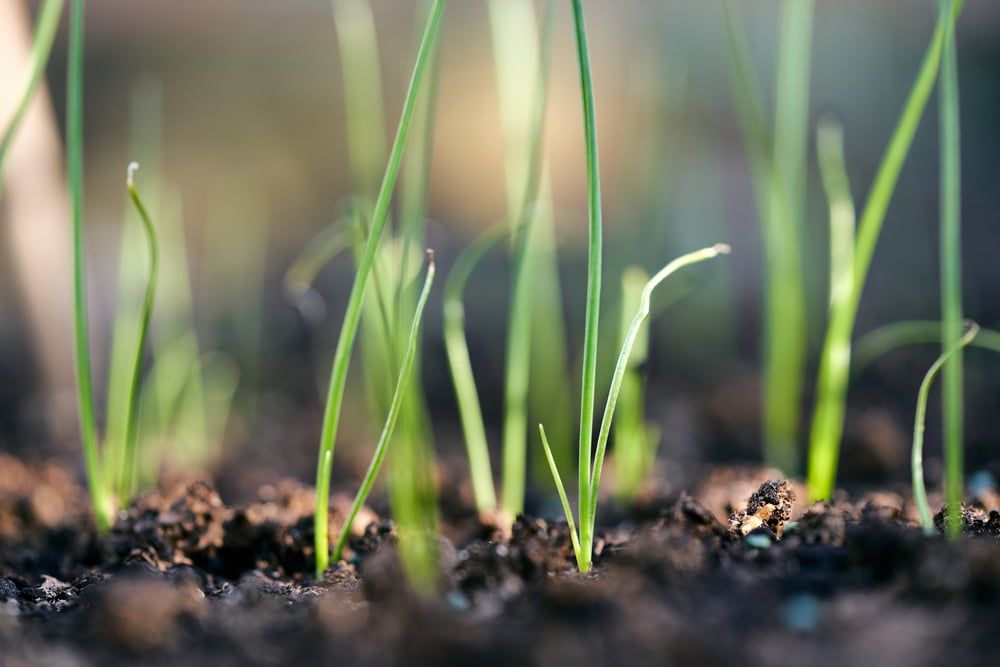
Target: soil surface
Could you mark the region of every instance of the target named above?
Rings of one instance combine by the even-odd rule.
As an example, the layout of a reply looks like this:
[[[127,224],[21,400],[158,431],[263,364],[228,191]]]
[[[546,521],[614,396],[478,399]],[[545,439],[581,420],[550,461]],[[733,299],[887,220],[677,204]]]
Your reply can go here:
[[[330,569],[322,581],[312,579],[312,490],[290,481],[260,489],[258,501],[242,507],[228,507],[210,485],[198,482],[141,498],[122,514],[110,534],[97,539],[90,524],[85,493],[65,470],[53,464],[31,465],[0,455],[0,662],[1,666],[174,665],[274,665],[313,664],[526,666],[533,665],[880,665],[996,665],[1000,614],[1000,501],[986,488],[963,511],[964,538],[950,543],[939,535],[926,537],[916,526],[910,504],[889,491],[806,507],[801,490],[762,471],[715,470],[688,492],[646,499],[629,513],[619,512],[600,534],[592,573],[577,574],[565,524],[519,516],[508,536],[479,523],[467,508],[444,508],[440,593],[429,597],[412,593],[400,571],[392,523],[367,510],[356,524],[347,560]],[[331,506],[331,525],[339,527],[346,501],[337,498]]]

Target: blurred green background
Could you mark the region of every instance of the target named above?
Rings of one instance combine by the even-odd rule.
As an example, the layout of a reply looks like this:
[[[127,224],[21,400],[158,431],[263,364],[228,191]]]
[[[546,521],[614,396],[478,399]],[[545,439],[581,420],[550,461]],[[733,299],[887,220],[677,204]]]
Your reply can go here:
[[[119,242],[125,214],[124,171],[130,159],[145,162],[139,180],[161,174],[157,207],[186,253],[158,306],[191,319],[205,365],[224,358],[219,401],[233,388],[232,409],[215,428],[224,445],[206,465],[243,461],[247,488],[283,473],[310,478],[318,435],[322,392],[353,271],[349,257],[340,258],[321,274],[315,288],[322,301],[309,319],[284,297],[282,276],[302,246],[337,217],[350,193],[341,66],[329,0],[89,0],[85,79],[86,207],[95,367],[105,369],[115,305]],[[734,246],[732,257],[662,290],[672,307],[652,323],[647,414],[663,432],[661,458],[684,465],[760,459],[759,393],[762,254],[751,180],[731,94],[721,1],[592,0],[588,16],[597,100],[606,229],[605,314],[611,327],[621,272],[632,263],[653,270],[680,253],[723,240]],[[11,209],[60,192],[10,184],[0,211],[0,448],[27,456],[77,453],[70,353],[68,256],[35,255],[15,236],[37,225]],[[848,166],[856,200],[862,201],[933,30],[934,1],[841,0],[816,3],[810,118],[833,112],[845,126]],[[503,143],[486,3],[452,0],[445,16],[430,187],[428,237],[446,271],[461,247],[504,214]],[[966,314],[987,326],[1000,326],[1000,232],[996,193],[1000,187],[1000,4],[987,0],[969,0],[959,23]],[[930,104],[894,197],[861,306],[857,334],[896,320],[938,318],[936,104]],[[586,246],[586,196],[579,85],[568,4],[558,2],[544,147],[550,167],[571,360],[581,344]],[[914,396],[921,376],[936,354],[934,347],[898,351],[867,372],[850,396],[843,474],[859,479],[905,477]],[[467,291],[467,329],[488,427],[499,426],[509,261],[502,251],[487,259]],[[387,133],[394,129],[413,58],[419,3],[408,0],[372,0],[383,72]],[[970,470],[995,462],[1000,404],[1000,360],[974,350],[967,353],[967,443]],[[811,146],[806,249],[810,336],[809,393],[825,319],[827,213]],[[440,451],[462,452],[453,394],[440,339],[440,301],[433,300],[425,326],[423,374]],[[775,1],[736,2],[747,20],[758,73],[771,92],[780,5]],[[371,440],[355,362],[339,457],[363,466]],[[48,104],[62,127],[66,49],[64,24],[48,69]],[[70,224],[44,226],[40,244],[58,248]],[[43,314],[31,315],[29,282],[45,282]],[[161,152],[134,138],[143,125],[163,138]],[[930,457],[939,450],[937,413],[929,422]],[[0,0],[30,15],[37,11],[37,1]],[[21,74],[4,70],[0,87],[17,88]],[[152,333],[164,341],[174,320],[165,316]],[[104,397],[105,378],[97,373],[98,397]]]

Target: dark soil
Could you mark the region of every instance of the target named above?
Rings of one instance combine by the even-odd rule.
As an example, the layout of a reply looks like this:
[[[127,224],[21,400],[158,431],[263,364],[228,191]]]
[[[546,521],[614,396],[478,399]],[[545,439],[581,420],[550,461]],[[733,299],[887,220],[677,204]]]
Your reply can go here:
[[[0,665],[278,665],[313,664],[526,666],[531,665],[881,665],[995,665],[1000,635],[1000,514],[996,496],[987,491],[964,511],[965,537],[955,543],[924,535],[914,524],[910,505],[892,492],[805,507],[793,486],[759,472],[714,471],[696,493],[648,501],[603,530],[592,574],[577,575],[565,525],[521,516],[507,538],[455,510],[442,547],[441,594],[427,599],[409,591],[399,567],[392,524],[368,512],[356,526],[348,561],[333,567],[320,582],[312,580],[312,490],[291,482],[263,488],[256,503],[229,508],[209,485],[199,483],[143,498],[121,515],[112,533],[98,540],[90,527],[85,494],[65,471],[55,465],[33,466],[0,455]],[[339,499],[330,512],[335,527],[343,515]]]

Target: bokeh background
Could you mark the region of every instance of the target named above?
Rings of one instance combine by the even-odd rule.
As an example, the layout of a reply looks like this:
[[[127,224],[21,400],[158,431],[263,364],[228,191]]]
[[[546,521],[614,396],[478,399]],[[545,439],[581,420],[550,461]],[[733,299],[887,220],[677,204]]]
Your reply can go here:
[[[322,308],[306,319],[282,291],[282,276],[303,245],[334,220],[351,193],[340,58],[329,0],[89,0],[87,10],[85,93],[86,218],[97,394],[103,398],[125,209],[124,173],[129,160],[141,159],[140,186],[156,178],[162,232],[186,250],[157,306],[177,316],[157,322],[152,337],[165,340],[177,322],[191,321],[200,360],[219,375],[201,390],[225,415],[209,426],[221,444],[209,467],[241,464],[248,486],[286,473],[310,480],[318,438],[322,393],[352,274],[349,257],[339,258],[318,277]],[[762,253],[752,183],[731,93],[721,3],[714,0],[593,0],[587,4],[597,103],[606,228],[605,312],[612,320],[622,269],[636,263],[652,271],[677,254],[724,240],[734,252],[661,297],[672,305],[653,322],[646,410],[664,433],[660,456],[669,465],[759,461],[761,454],[759,407]],[[25,457],[78,455],[72,383],[68,235],[60,139],[64,112],[66,44],[63,25],[47,72],[47,88],[7,170],[7,189],[0,204],[0,449]],[[860,206],[926,48],[936,15],[931,0],[840,0],[816,2],[811,120],[832,112],[843,122],[852,190]],[[503,141],[486,3],[476,0],[453,0],[446,9],[430,186],[428,236],[444,272],[469,240],[504,215]],[[1000,6],[989,0],[968,0],[958,31],[962,132],[964,283],[966,314],[986,326],[1000,326],[1000,240],[997,192],[1000,187]],[[899,319],[938,318],[936,103],[931,102],[893,198],[859,315],[857,334]],[[550,169],[571,366],[581,342],[586,248],[586,196],[579,86],[568,3],[558,3],[544,146]],[[913,405],[920,379],[937,352],[925,347],[897,351],[868,371],[851,393],[844,459],[847,480],[905,479]],[[495,441],[500,418],[509,257],[500,251],[485,261],[467,291],[467,328],[485,413]],[[408,0],[372,0],[380,47],[387,132],[394,130],[414,54],[421,3]],[[967,455],[970,471],[995,465],[1000,405],[1000,359],[974,350],[967,354]],[[802,410],[808,410],[826,309],[826,207],[811,147],[805,248],[810,317],[810,371]],[[425,324],[423,377],[441,456],[461,453],[460,429],[441,342],[440,298],[434,298]],[[771,92],[780,5],[775,1],[741,1],[759,75]],[[355,362],[336,467],[363,463],[372,439]],[[0,0],[7,53],[26,40],[38,0]],[[0,119],[6,119],[25,71],[13,56],[0,58]],[[929,421],[931,466],[939,450],[937,410]],[[142,136],[163,137],[152,149]],[[567,380],[576,392],[578,370]]]

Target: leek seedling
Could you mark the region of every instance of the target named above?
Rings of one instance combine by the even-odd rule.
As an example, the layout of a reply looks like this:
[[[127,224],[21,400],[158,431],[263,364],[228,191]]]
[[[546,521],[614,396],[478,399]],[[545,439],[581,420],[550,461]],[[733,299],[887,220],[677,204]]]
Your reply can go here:
[[[933,36],[892,137],[880,164],[860,219],[854,253],[852,287],[846,299],[831,313],[820,363],[816,402],[811,430],[808,475],[809,498],[813,500],[829,499],[833,491],[842,432],[849,360],[841,358],[845,348],[838,343],[849,339],[853,330],[861,295],[884,219],[899,176],[936,79],[947,35],[953,31],[964,0],[952,0],[946,5],[942,5]]]
[[[19,128],[23,122],[35,93],[44,76],[46,66],[48,62],[64,5],[64,0],[45,0],[39,12],[35,28],[30,57],[28,78],[12,115],[0,136],[0,195],[4,189],[3,169],[6,157]]]
[[[961,212],[960,137],[957,50],[954,28],[946,32],[941,65],[941,80],[939,90],[940,182],[940,236],[942,353],[954,347],[961,337],[962,320],[961,273]],[[960,533],[960,507],[963,500],[964,476],[963,471],[964,421],[963,408],[963,353],[959,347],[942,368],[942,405],[944,422],[945,486],[949,519],[946,523],[949,538],[955,539]]]
[[[528,403],[532,390],[532,379],[539,375],[532,368],[532,360],[540,356],[539,344],[543,344],[549,373],[544,382],[547,386],[565,376],[565,350],[558,336],[538,336],[537,331],[547,329],[557,334],[563,330],[559,308],[537,308],[539,302],[558,303],[558,296],[551,296],[558,288],[555,254],[547,244],[552,235],[550,218],[541,214],[537,200],[548,196],[542,146],[554,10],[554,0],[545,0],[540,30],[536,25],[534,4],[528,0],[491,0],[489,7],[501,115],[506,147],[505,169],[508,205],[508,224],[521,232],[512,232],[511,294],[507,329],[502,444],[501,508],[508,517],[516,516],[523,508],[526,474]],[[545,401],[557,409],[566,407],[565,390],[556,389],[544,394]],[[557,277],[551,282],[539,279],[542,274]],[[536,72],[534,77],[525,77],[524,72]]]
[[[942,338],[942,326],[940,322],[915,320],[913,321],[902,321],[884,325],[860,337],[854,345],[852,375],[856,378],[872,363],[881,356],[900,347],[917,344],[939,344]],[[1000,353],[1000,331],[981,328],[976,338],[970,343],[970,347],[974,347]]]
[[[484,423],[464,329],[465,316],[463,301],[464,288],[474,267],[489,250],[509,235],[511,229],[505,225],[497,225],[483,234],[461,253],[447,276],[444,289],[443,310],[443,332],[445,347],[457,400],[470,468],[470,476],[476,506],[481,515],[498,509]]]
[[[371,491],[393,435],[415,360],[422,316],[435,274],[434,256],[432,251],[428,251],[428,262],[426,275],[417,304],[407,340],[406,348],[387,417],[378,441],[368,469],[342,528],[332,556],[334,561],[339,560],[349,537],[352,524]]]
[[[78,406],[85,465],[96,527],[102,533],[109,529],[113,519],[113,497],[117,492],[120,502],[125,502],[133,487],[135,474],[135,449],[139,376],[156,283],[158,260],[158,246],[155,231],[146,209],[134,185],[135,163],[128,165],[127,190],[142,222],[149,248],[150,271],[142,309],[128,394],[127,421],[128,427],[122,464],[110,480],[102,463],[96,422],[87,318],[86,283],[83,218],[83,70],[84,0],[73,0],[71,5],[67,92],[67,157],[72,217],[74,296],[74,336]]]
[[[371,230],[359,263],[349,298],[334,357],[321,434],[317,470],[317,491],[314,527],[316,573],[319,578],[329,564],[329,542],[328,519],[329,483],[336,435],[350,358],[360,319],[365,292],[388,215],[391,201],[414,111],[426,67],[436,42],[445,0],[434,0],[418,52],[395,139],[392,146],[385,175],[374,208]]]
[[[929,369],[922,382],[918,392],[912,444],[911,467],[914,502],[920,517],[920,522],[925,534],[932,535],[934,531],[934,522],[927,498],[923,470],[923,442],[928,395],[935,376],[953,355],[969,344],[977,335],[980,326],[971,321],[964,335],[951,347],[945,350]],[[961,508],[961,497],[957,502],[959,503],[957,511],[953,511],[950,506],[952,502],[949,496],[948,521],[959,520]],[[960,533],[961,527],[960,522],[953,531],[949,527],[949,536]]]
[[[614,425],[614,456],[616,487],[620,501],[627,503],[634,500],[651,472],[660,435],[656,425],[646,423],[644,407],[644,381],[640,368],[645,362],[648,355],[649,341],[649,330],[643,327],[638,335],[627,364],[621,387],[619,415]],[[632,315],[639,308],[642,291],[649,279],[648,273],[638,267],[629,267],[623,274],[620,314],[622,345],[627,335]]]
[[[809,105],[810,59],[813,12],[813,0],[785,0],[782,18],[776,81],[773,142],[770,137],[764,116],[761,87],[755,76],[745,37],[726,2],[725,19],[731,55],[734,89],[751,165],[759,217],[761,221],[766,261],[766,309],[763,437],[765,445],[765,457],[770,464],[790,472],[799,469],[799,455],[797,449],[806,348],[806,308],[801,251],[801,234],[806,188],[806,157]]]
[[[573,544],[579,570],[583,572],[589,571],[593,544],[597,503],[604,458],[611,427],[623,381],[636,340],[643,325],[650,315],[650,300],[653,290],[669,276],[680,269],[730,252],[729,245],[719,244],[714,246],[689,253],[673,260],[652,277],[645,285],[641,293],[639,307],[631,321],[618,356],[599,429],[592,467],[580,475],[586,477],[586,486],[580,496],[586,495],[586,510],[581,509],[579,513],[579,534],[577,535],[563,484],[553,461],[543,425],[539,425],[541,440],[571,530]]]

